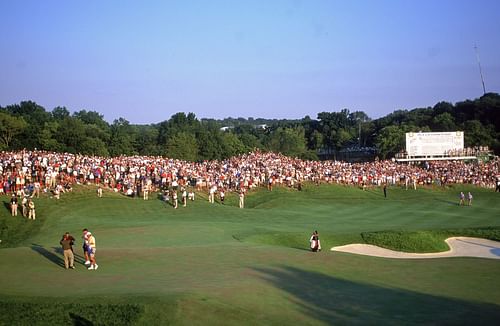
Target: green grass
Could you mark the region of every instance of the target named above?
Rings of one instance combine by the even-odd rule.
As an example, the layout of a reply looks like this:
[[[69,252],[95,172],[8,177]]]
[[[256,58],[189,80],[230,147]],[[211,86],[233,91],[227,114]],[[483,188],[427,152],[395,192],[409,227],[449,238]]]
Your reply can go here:
[[[366,232],[360,233],[364,243],[375,245],[385,248],[399,251],[417,253],[428,253],[446,251],[450,249],[444,240],[450,237],[462,236],[482,238],[488,239],[496,241],[500,241],[500,227],[484,227],[480,228],[444,229],[439,230],[421,231],[415,231],[411,232],[405,231],[390,231]]]
[[[112,304],[89,304],[67,303],[54,304],[50,299],[47,303],[17,302],[0,302],[0,323],[7,325],[28,325],[33,323],[48,325],[64,324],[69,325],[73,324],[80,325],[130,325],[137,321],[142,312],[143,308],[136,304],[124,304],[120,305]]]
[[[158,200],[144,201],[106,192],[104,198],[98,200],[92,187],[80,187],[73,193],[63,195],[59,201],[46,197],[36,200],[38,218],[35,222],[10,216],[7,207],[0,211],[0,325],[30,324],[57,325],[77,324],[166,325],[232,325],[236,324],[265,325],[299,324],[304,325],[366,323],[373,324],[431,324],[444,321],[451,324],[496,324],[500,319],[500,285],[497,279],[500,269],[500,261],[475,258],[458,258],[423,260],[393,260],[328,251],[330,247],[343,244],[365,242],[408,250],[435,251],[449,235],[463,235],[498,239],[500,208],[499,195],[484,189],[464,188],[473,192],[475,200],[473,207],[458,207],[457,195],[462,188],[409,191],[389,187],[387,200],[379,189],[364,191],[350,187],[306,185],[301,192],[279,188],[270,193],[265,190],[249,193],[244,210],[237,208],[237,196],[229,193],[225,205],[210,205],[202,194],[186,208],[175,209]],[[86,226],[97,238],[99,271],[88,271],[82,266],[80,232]],[[58,250],[60,237],[66,230],[76,235],[77,270],[66,270],[61,267],[62,256]],[[308,251],[309,236],[314,229],[320,232],[323,251],[315,254]]]

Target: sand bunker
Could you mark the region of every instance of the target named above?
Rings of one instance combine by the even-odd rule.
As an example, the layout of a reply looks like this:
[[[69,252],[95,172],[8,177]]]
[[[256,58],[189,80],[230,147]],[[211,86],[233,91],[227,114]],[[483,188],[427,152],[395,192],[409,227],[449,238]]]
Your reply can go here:
[[[436,253],[410,253],[395,251],[368,244],[353,244],[335,247],[331,248],[331,251],[336,251],[387,258],[412,259],[433,258],[456,257],[477,257],[495,259],[500,259],[500,242],[480,238],[460,237],[453,237],[445,240],[451,249],[449,251]]]

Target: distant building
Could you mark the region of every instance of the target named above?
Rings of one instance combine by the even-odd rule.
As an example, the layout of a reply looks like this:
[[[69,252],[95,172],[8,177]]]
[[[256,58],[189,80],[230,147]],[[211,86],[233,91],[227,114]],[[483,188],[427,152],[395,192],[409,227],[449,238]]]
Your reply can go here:
[[[262,129],[264,130],[268,128],[267,124],[258,124],[260,125],[256,125],[255,128],[258,129]]]
[[[221,127],[220,130],[221,131],[225,132],[226,131],[231,130],[229,129],[234,129],[234,127],[232,126],[223,126],[225,127]]]

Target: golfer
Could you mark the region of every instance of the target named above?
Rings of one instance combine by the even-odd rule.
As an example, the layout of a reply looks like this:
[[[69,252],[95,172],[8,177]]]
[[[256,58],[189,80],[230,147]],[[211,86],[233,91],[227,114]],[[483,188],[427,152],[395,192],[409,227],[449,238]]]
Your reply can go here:
[[[67,269],[69,268],[74,269],[74,257],[72,245],[74,244],[74,240],[76,240],[68,233],[70,232],[66,232],[63,236],[62,240],[60,242],[61,245],[63,250],[65,267]]]
[[[96,249],[96,244],[95,237],[88,230],[86,234],[87,238],[87,244],[89,249],[90,263],[90,267],[88,267],[88,270],[97,270],[98,268],[95,257]]]
[[[321,245],[320,243],[318,231],[317,230],[313,232],[310,238],[310,247],[313,252],[321,251]]]
[[[465,194],[462,192],[460,192],[459,199],[460,197],[459,206],[463,206],[465,203]]]
[[[85,261],[84,265],[85,264],[87,266],[91,264],[90,259],[90,254],[89,256],[90,251],[90,247],[88,245],[88,235],[89,231],[87,229],[83,229],[83,237],[82,235],[83,243],[82,248],[84,253]]]

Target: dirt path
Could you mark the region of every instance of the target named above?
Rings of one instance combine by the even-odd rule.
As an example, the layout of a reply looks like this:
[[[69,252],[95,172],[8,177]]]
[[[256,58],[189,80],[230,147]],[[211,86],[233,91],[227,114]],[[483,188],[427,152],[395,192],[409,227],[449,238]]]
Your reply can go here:
[[[395,251],[368,244],[353,244],[335,247],[331,248],[331,251],[335,251],[388,258],[411,259],[433,258],[454,257],[477,257],[495,259],[500,259],[500,242],[478,238],[462,237],[453,237],[445,240],[448,245],[451,249],[449,251],[436,253],[410,253]]]

